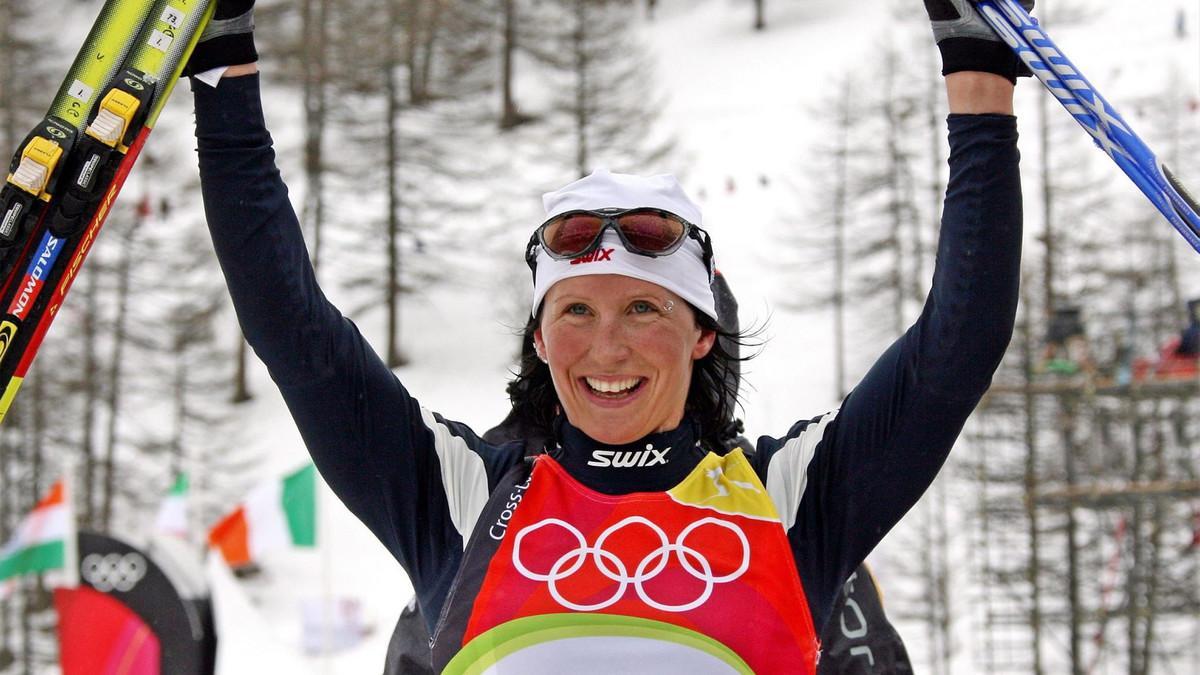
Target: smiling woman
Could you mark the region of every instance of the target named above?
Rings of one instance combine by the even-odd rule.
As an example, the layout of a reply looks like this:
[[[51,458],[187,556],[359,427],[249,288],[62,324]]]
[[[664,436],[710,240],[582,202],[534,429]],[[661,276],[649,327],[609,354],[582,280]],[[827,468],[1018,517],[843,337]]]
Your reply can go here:
[[[722,345],[738,337],[722,332],[713,289],[714,253],[699,210],[671,175],[644,177],[598,171],[545,196],[546,221],[536,228],[525,252],[534,278],[521,370],[509,387],[513,420],[524,435],[509,442],[488,443],[468,427],[423,408],[320,291],[271,149],[254,73],[194,88],[202,184],[210,229],[245,334],[273,375],[324,479],[406,569],[432,633],[432,667],[445,673],[815,673],[821,632],[841,584],[933,481],[968,416],[982,396],[1012,334],[1019,274],[1021,206],[1015,119],[1010,115],[1016,60],[975,15],[968,0],[925,0],[943,56],[949,102],[950,173],[932,290],[919,320],[885,352],[837,410],[799,419],[781,434],[760,436],[752,454],[730,445],[738,363]],[[251,21],[233,16],[220,38],[248,37]]]

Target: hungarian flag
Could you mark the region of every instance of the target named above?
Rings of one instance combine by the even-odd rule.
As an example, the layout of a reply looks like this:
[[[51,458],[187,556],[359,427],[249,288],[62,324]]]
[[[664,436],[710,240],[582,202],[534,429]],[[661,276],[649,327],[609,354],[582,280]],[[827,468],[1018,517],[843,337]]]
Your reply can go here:
[[[160,506],[155,523],[155,530],[160,533],[186,539],[189,533],[188,522],[188,481],[186,473],[181,472],[177,475],[175,483]]]
[[[74,517],[65,482],[61,480],[53,485],[49,492],[19,524],[14,535],[0,550],[0,598],[7,597],[15,587],[17,578],[29,574],[61,570],[64,577],[59,585],[72,586],[77,585],[76,540]]]
[[[316,482],[315,467],[310,464],[302,469],[279,480],[273,480],[256,487],[234,511],[226,516],[211,529],[208,536],[210,546],[220,550],[227,563],[232,567],[240,567],[257,561],[264,552],[286,546],[315,547],[316,506],[315,501]]]

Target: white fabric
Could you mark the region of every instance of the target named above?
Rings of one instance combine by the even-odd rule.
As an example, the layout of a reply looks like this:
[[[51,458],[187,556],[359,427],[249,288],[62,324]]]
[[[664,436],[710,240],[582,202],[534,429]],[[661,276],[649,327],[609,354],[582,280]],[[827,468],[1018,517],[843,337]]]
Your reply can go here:
[[[188,499],[186,494],[179,494],[171,493],[163,500],[156,515],[154,528],[156,532],[186,539],[189,535],[188,520]]]
[[[264,553],[292,545],[290,528],[283,505],[282,482],[277,478],[263,482],[251,490],[242,504],[248,531],[248,549],[252,560],[260,560]]]
[[[809,425],[796,437],[787,441],[783,447],[772,456],[768,465],[766,488],[783,523],[785,531],[790,529],[795,523],[799,506],[807,486],[807,469],[815,454],[816,447],[823,438],[827,427],[836,417],[838,410],[825,414],[818,422]]]
[[[221,79],[229,66],[220,66],[207,71],[193,75],[195,79],[213,88],[217,87]]]
[[[57,541],[65,541],[70,531],[70,520],[73,516],[66,502],[58,502],[36,508],[19,523],[13,536],[0,550],[0,559],[9,557],[21,550]]]
[[[536,316],[546,292],[557,282],[574,277],[599,274],[619,274],[656,284],[673,292],[710,317],[717,319],[715,301],[710,285],[709,271],[704,261],[702,245],[690,236],[683,246],[671,255],[654,258],[627,252],[615,232],[607,229],[601,243],[602,255],[571,260],[554,260],[543,250],[538,250],[531,313]],[[698,206],[689,199],[674,176],[665,174],[647,177],[612,173],[605,169],[598,169],[591,174],[543,197],[547,219],[569,211],[648,207],[669,211],[698,226],[702,224],[702,215]]]
[[[422,420],[433,434],[443,482],[452,522],[461,536],[464,549],[489,496],[486,467],[481,457],[469,448],[465,440],[453,434],[447,426],[439,422],[429,410],[421,408]]]
[[[684,192],[674,175],[666,174],[645,177],[634,175],[613,173],[606,169],[600,168],[556,191],[544,194],[543,201],[547,219],[572,210],[596,210],[604,208],[629,208],[648,207],[657,208],[671,212],[698,226],[703,226],[701,210]]]

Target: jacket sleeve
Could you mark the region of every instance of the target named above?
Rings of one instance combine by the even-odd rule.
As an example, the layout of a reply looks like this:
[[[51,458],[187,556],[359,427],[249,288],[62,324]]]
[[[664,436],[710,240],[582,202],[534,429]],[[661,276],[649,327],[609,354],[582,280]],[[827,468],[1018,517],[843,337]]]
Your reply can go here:
[[[1000,115],[950,115],[950,171],[932,287],[918,321],[883,354],[843,402],[839,410],[795,426],[782,438],[761,438],[756,461],[786,526],[816,625],[823,625],[840,584],[923,494],[943,464],[968,417],[985,392],[1011,338],[1019,292],[1022,212],[1015,117]]]
[[[277,384],[319,470],[336,494],[374,533],[408,571],[426,612],[436,616],[436,598],[444,597],[459,563],[463,547],[496,480],[521,456],[513,447],[484,444],[469,428],[423,409],[370,347],[354,325],[327,300],[318,285],[285,186],[275,165],[272,141],[264,123],[257,76],[223,79],[217,88],[194,84],[200,174],[205,211],[214,244],[244,335]]]

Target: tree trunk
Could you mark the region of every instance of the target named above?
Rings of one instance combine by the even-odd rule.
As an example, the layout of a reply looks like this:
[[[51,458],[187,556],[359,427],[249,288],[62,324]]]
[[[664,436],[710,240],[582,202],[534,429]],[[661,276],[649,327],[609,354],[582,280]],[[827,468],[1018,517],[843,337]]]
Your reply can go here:
[[[130,291],[133,262],[133,250],[138,232],[144,223],[145,216],[140,211],[124,234],[117,270],[116,314],[114,320],[107,388],[107,401],[108,415],[105,434],[104,459],[104,497],[101,508],[100,521],[102,531],[110,531],[116,482],[115,456],[118,439],[117,435],[121,397],[121,366],[125,347],[128,339],[127,330]]]
[[[766,26],[765,17],[765,0],[754,0],[754,8],[755,12],[754,29],[759,31],[764,30]]]
[[[80,520],[92,527],[100,527],[98,520],[96,487],[98,470],[94,434],[95,422],[99,396],[97,390],[96,374],[98,370],[96,343],[98,302],[97,298],[100,269],[93,267],[87,273],[82,317],[82,359],[83,363],[81,387],[83,398],[83,414],[80,423],[80,450],[84,472]],[[101,499],[105,499],[106,495],[101,494]]]
[[[514,96],[514,59],[517,46],[517,33],[516,0],[501,0],[503,18],[502,23],[501,62],[501,89],[502,101],[499,127],[503,130],[511,129],[526,121],[518,111]]]
[[[1069,623],[1069,650],[1072,675],[1084,675],[1083,642],[1083,623],[1085,619],[1085,612],[1080,595],[1080,576],[1082,572],[1079,557],[1078,534],[1078,524],[1075,505],[1069,501],[1066,508],[1066,524],[1067,592]],[[1076,449],[1074,441],[1075,413],[1075,401],[1064,398],[1060,403],[1059,425],[1064,453],[1065,487],[1069,492],[1078,485],[1078,471],[1076,461]]]
[[[10,473],[14,464],[14,452],[6,433],[0,436],[0,541],[8,541],[12,533],[9,523],[13,515],[10,506],[12,497],[16,491]],[[6,669],[14,656],[11,645],[12,629],[12,607],[11,598],[0,600],[0,671]],[[18,421],[14,418],[10,424]]]
[[[237,336],[237,346],[235,354],[235,369],[233,381],[233,393],[230,401],[235,404],[243,403],[252,399],[253,395],[248,387],[247,364],[249,356],[248,344],[239,328]]]
[[[422,54],[419,66],[419,87],[420,97],[413,101],[414,105],[430,102],[433,98],[434,93],[431,87],[433,64],[435,60],[435,47],[440,30],[444,7],[444,0],[428,0],[432,5],[431,14],[428,21],[421,32],[422,38],[421,44]]]
[[[1043,246],[1043,262],[1042,279],[1044,295],[1043,313],[1047,320],[1051,317],[1058,303],[1055,282],[1056,270],[1055,266],[1056,250],[1056,235],[1054,219],[1054,204],[1055,192],[1052,180],[1054,174],[1051,163],[1052,145],[1050,134],[1049,105],[1047,97],[1038,97],[1038,122],[1041,157],[1041,180],[1043,231],[1041,238]]]
[[[944,105],[941,101],[941,91],[944,86],[944,77],[932,76],[927,79],[930,89],[927,94],[925,112],[929,146],[930,175],[929,188],[931,231],[936,242],[940,233],[941,215],[945,194],[945,185],[942,180],[942,173],[944,165],[943,144],[946,135]],[[932,44],[926,51],[927,57],[927,71],[932,74],[936,74],[941,60]]]
[[[430,95],[427,78],[430,72],[422,61],[427,54],[425,46],[430,44],[434,30],[433,24],[440,9],[440,0],[435,0],[430,14],[427,18],[424,9],[429,3],[422,0],[407,0],[405,7],[406,20],[401,23],[407,27],[407,39],[405,43],[405,60],[408,76],[408,100],[413,105],[419,106],[428,102]]]
[[[401,160],[399,118],[400,113],[399,90],[396,80],[396,71],[400,65],[394,42],[389,45],[385,64],[384,93],[386,97],[386,124],[387,144],[386,150],[387,178],[387,280],[385,287],[385,305],[387,310],[386,363],[391,369],[408,363],[400,348],[401,252],[401,188],[399,174]],[[388,5],[394,23],[399,17],[394,16],[396,3]]]
[[[29,511],[40,499],[45,430],[44,423],[44,385],[41,377],[33,377],[31,384],[31,390],[26,401],[26,418],[23,429],[30,467],[30,471],[27,485],[27,506],[21,509],[22,513]],[[35,597],[36,590],[26,577],[20,583],[22,603],[21,617],[22,639],[22,669],[25,675],[34,675],[32,635],[34,629],[32,620],[35,609]]]
[[[932,510],[930,503],[926,502],[921,505],[920,535],[922,540],[918,556],[922,581],[926,586],[924,596],[921,602],[924,608],[922,621],[925,625],[927,658],[930,668],[929,672],[935,675],[943,675],[943,666],[940,657],[937,611],[937,603],[934,592],[936,574],[934,556]]]
[[[1145,619],[1140,647],[1140,660],[1141,669],[1139,675],[1150,675],[1154,653],[1156,618],[1159,611],[1157,598],[1160,581],[1163,572],[1162,565],[1162,536],[1165,524],[1164,519],[1166,515],[1163,502],[1157,500],[1152,506],[1149,538],[1150,562],[1144,583],[1145,599],[1144,615]]]
[[[1023,319],[1020,330],[1024,387],[1022,398],[1024,417],[1024,441],[1026,450],[1024,461],[1024,503],[1027,525],[1028,553],[1027,581],[1030,594],[1029,618],[1030,636],[1029,650],[1032,658],[1031,675],[1043,675],[1041,656],[1042,618],[1041,611],[1042,601],[1041,597],[1040,522],[1036,498],[1040,483],[1037,462],[1038,432],[1036,399],[1033,391],[1036,363],[1036,352],[1032,304],[1023,292]]]
[[[0,141],[5,149],[14,149],[19,141],[17,125],[18,121],[17,102],[20,98],[13,93],[16,86],[16,76],[17,60],[13,43],[13,23],[8,18],[13,16],[13,4],[11,0],[0,0],[0,16],[6,17],[6,21],[0,22],[0,109],[2,116],[0,123]]]
[[[306,182],[306,188],[303,212],[303,220],[311,235],[311,254],[314,268],[319,269],[321,259],[324,212],[323,186],[324,182],[323,142],[327,117],[326,84],[328,52],[328,40],[327,17],[329,0],[304,0],[302,10],[303,32],[305,43],[303,51],[305,60],[303,93],[305,117],[304,167]]]
[[[1142,580],[1144,571],[1144,553],[1142,537],[1145,515],[1143,502],[1135,501],[1132,508],[1132,514],[1128,528],[1128,540],[1130,544],[1131,564],[1126,582],[1126,610],[1127,614],[1126,635],[1127,673],[1131,675],[1139,675],[1141,669],[1139,664],[1140,626]],[[1143,440],[1143,426],[1140,414],[1140,406],[1135,394],[1131,399],[1129,407],[1130,412],[1133,464],[1129,477],[1130,481],[1137,482],[1144,478],[1147,458]]]
[[[20,626],[21,630],[21,661],[22,675],[34,675],[32,636],[32,604],[31,600],[32,590],[27,578],[22,577],[17,580],[18,593],[21,598]]]
[[[172,386],[172,395],[174,411],[173,428],[169,450],[172,466],[177,472],[182,470],[184,449],[184,441],[187,417],[187,388],[189,371],[187,358],[188,342],[187,328],[183,328],[175,335],[173,347],[174,351],[175,369]]]
[[[899,145],[898,137],[903,133],[902,123],[896,101],[897,61],[889,58],[885,64],[884,85],[886,92],[883,98],[882,111],[888,130],[886,137],[888,200],[888,213],[890,229],[889,242],[892,252],[892,262],[893,316],[892,335],[902,335],[907,326],[905,319],[905,308],[907,293],[905,270],[906,263],[903,242],[903,235],[906,211],[905,206],[906,197],[902,179],[906,171],[906,160]]]
[[[954,650],[953,634],[954,620],[951,603],[951,581],[950,546],[948,532],[948,521],[947,488],[944,480],[932,486],[935,492],[933,503],[935,512],[933,522],[935,529],[934,538],[937,574],[935,580],[936,604],[941,612],[937,626],[941,644],[941,657],[945,672],[950,673]]]
[[[572,38],[575,58],[575,72],[576,76],[574,110],[576,137],[576,171],[581,178],[587,175],[590,163],[588,139],[588,126],[590,122],[587,107],[589,102],[588,89],[588,75],[589,61],[586,49],[587,13],[586,0],[575,0],[575,24]]]
[[[835,371],[835,392],[838,402],[846,397],[846,333],[845,329],[846,309],[846,248],[845,235],[847,215],[849,184],[849,134],[852,111],[852,89],[848,79],[839,98],[839,132],[835,157],[836,181],[834,191],[833,209],[834,271],[833,292]]]

